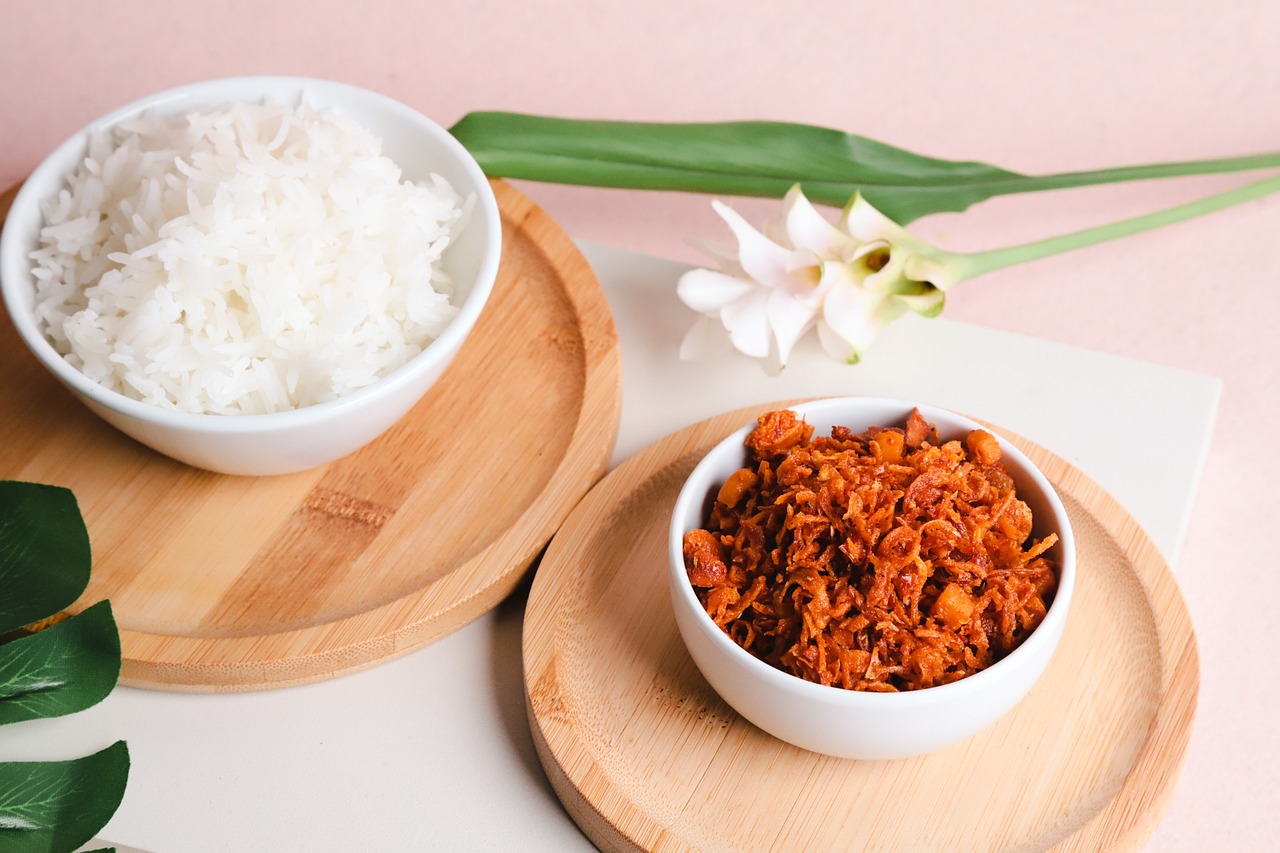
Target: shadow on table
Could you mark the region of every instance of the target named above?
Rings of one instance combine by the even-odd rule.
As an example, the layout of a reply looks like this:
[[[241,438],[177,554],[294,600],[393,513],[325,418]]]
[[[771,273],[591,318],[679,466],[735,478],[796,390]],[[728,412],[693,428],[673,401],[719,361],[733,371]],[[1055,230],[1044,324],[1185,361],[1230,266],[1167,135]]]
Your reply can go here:
[[[522,635],[525,609],[531,586],[533,574],[532,569],[505,600],[494,609],[496,619],[490,650],[491,675],[505,733],[529,774],[548,795],[555,800],[555,795],[544,773],[533,744],[526,708],[523,668]]]

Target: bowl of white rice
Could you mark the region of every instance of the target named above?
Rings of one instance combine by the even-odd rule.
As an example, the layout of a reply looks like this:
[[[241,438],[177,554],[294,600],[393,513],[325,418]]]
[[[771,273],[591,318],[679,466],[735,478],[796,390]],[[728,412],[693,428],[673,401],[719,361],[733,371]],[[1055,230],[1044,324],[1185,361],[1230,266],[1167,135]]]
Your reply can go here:
[[[331,462],[374,440],[408,412],[444,371],[479,318],[496,278],[501,245],[500,216],[491,187],[475,160],[446,130],[411,108],[382,95],[343,84],[293,77],[246,77],[205,82],[162,92],[113,111],[64,142],[31,174],[14,200],[0,242],[0,283],[4,304],[21,338],[43,365],[99,416],[150,448],[193,466],[229,474],[266,475],[302,470]]]

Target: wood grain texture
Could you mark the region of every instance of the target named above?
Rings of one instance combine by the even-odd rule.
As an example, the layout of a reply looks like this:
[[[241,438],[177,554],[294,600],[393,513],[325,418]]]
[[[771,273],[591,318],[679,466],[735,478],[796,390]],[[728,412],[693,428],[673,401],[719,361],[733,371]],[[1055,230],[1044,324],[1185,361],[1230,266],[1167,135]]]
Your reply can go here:
[[[1043,678],[1010,714],[972,739],[923,757],[878,762],[835,759],[802,750],[770,737],[737,715],[705,682],[682,645],[668,599],[665,546],[669,515],[682,482],[706,449],[770,406],[757,406],[709,419],[663,439],[610,473],[575,509],[548,548],[535,577],[526,615],[524,645],[528,711],[538,754],[561,801],[590,839],[603,850],[713,850],[1089,851],[1137,849],[1153,830],[1172,796],[1185,754],[1199,687],[1199,663],[1188,613],[1172,575],[1149,538],[1116,501],[1069,463],[1028,441],[1001,431],[1041,467],[1064,499],[1077,537],[1079,580],[1061,645]]]
[[[176,463],[123,436],[86,410],[29,355],[6,316],[0,324],[0,477],[66,485],[75,491],[88,524],[95,557],[93,580],[82,603],[110,597],[121,630],[124,656],[122,683],[170,691],[250,690],[312,681],[366,667],[429,644],[489,610],[510,592],[570,510],[607,468],[619,424],[621,377],[616,331],[602,290],[576,246],[540,208],[506,183],[494,181],[504,229],[502,262],[491,301],[449,370],[408,416],[375,442],[327,467],[267,479],[218,475]],[[0,210],[12,201],[12,190],[0,199]]]

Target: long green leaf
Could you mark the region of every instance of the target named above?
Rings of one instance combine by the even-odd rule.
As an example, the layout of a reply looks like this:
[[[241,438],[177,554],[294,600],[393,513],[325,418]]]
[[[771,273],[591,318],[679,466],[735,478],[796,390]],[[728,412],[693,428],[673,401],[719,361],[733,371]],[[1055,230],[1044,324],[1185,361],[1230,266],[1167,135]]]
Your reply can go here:
[[[809,125],[775,122],[746,122],[678,124],[577,120],[498,112],[476,112],[463,117],[451,130],[490,176],[593,186],[780,197],[797,182],[812,201],[841,207],[859,191],[877,208],[901,224],[935,212],[961,212],[973,204],[998,195],[1133,180],[1280,167],[1280,152],[1236,158],[1169,163],[1032,177],[979,162],[946,160],[923,156],[858,135]]]
[[[70,853],[88,841],[106,824],[121,802],[129,770],[128,750],[124,742],[120,741],[97,753],[76,760],[57,762],[0,762],[0,853]]]
[[[52,615],[72,604],[88,585],[91,562],[88,533],[73,494],[66,488],[16,481],[0,481],[0,633],[7,632]]]
[[[115,687],[121,668],[121,649],[118,631],[108,601],[103,601],[90,607],[78,615],[35,634],[0,646],[0,725],[31,719],[61,716],[83,710],[102,700]]]

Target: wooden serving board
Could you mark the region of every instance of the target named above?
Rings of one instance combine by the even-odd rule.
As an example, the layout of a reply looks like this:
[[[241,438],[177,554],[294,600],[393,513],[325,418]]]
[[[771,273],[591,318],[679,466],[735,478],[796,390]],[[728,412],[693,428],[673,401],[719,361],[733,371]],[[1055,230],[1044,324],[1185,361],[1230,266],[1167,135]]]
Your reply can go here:
[[[666,538],[670,513],[682,482],[706,449],[770,407],[758,406],[716,417],[675,433],[623,464],[591,491],[555,536],[537,570],[526,613],[523,643],[528,710],[537,751],[559,797],[587,836],[603,850],[995,851],[1135,849],[1149,836],[1172,795],[1185,753],[1198,692],[1199,664],[1187,610],[1168,568],[1142,529],[1113,499],[1071,465],[1029,441],[1005,434],[1036,462],[1063,495],[1078,541],[1079,572],[1072,610],[1056,657],[1029,695],[1006,718],[969,740],[921,758],[877,762],[829,758],[777,741],[738,716],[704,681],[681,642],[668,599]]]
[[[619,424],[621,375],[616,332],[603,292],[584,258],[549,216],[514,188],[495,180],[504,233],[500,272],[488,307],[445,375],[403,420],[371,445],[321,469],[270,478],[229,477],[187,467],[134,442],[95,417],[38,365],[4,315],[0,327],[0,477],[66,485],[75,491],[89,528],[94,557],[92,583],[78,606],[109,597],[122,633],[124,684],[176,691],[241,691],[314,681],[372,665],[426,645],[480,616],[510,592],[573,506],[607,468]],[[7,211],[14,190],[0,198],[0,215]]]

